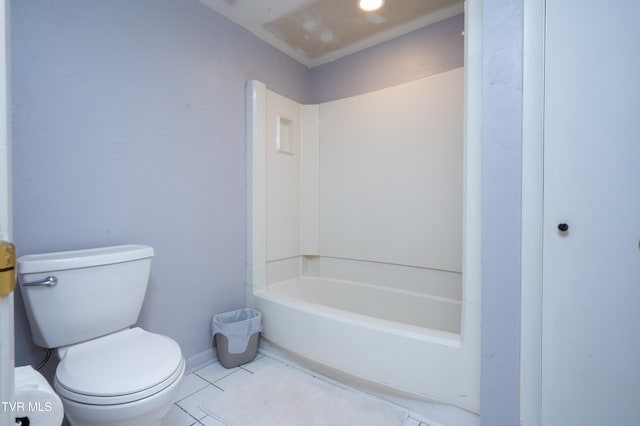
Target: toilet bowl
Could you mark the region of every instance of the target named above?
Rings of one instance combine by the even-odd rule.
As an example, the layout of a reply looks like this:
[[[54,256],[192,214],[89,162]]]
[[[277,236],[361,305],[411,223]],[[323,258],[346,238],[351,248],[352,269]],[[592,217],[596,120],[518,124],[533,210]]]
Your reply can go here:
[[[147,425],[159,424],[161,419],[166,415],[175,399],[184,371],[185,366],[180,349],[174,341],[164,336],[151,333],[139,328],[132,328],[58,351],[61,359],[57,369],[54,381],[54,388],[62,400],[68,419],[74,424],[86,426],[108,425],[113,426],[142,424]]]
[[[105,248],[24,256],[18,259],[18,275],[34,342],[44,348],[56,348],[60,359],[54,379],[54,389],[61,398],[67,420],[73,426],[158,426],[175,401],[184,372],[185,364],[179,345],[168,337],[133,327],[141,308],[148,280],[153,249],[145,246],[127,245]]]

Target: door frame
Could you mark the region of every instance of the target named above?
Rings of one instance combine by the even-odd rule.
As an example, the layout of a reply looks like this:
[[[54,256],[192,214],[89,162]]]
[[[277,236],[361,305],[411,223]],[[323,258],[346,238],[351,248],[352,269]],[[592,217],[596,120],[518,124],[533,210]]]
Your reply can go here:
[[[0,240],[12,241],[11,215],[11,155],[9,86],[9,2],[5,0],[0,0]],[[14,301],[13,292],[5,296],[0,296],[0,379],[0,401],[12,401],[14,396],[14,367],[15,363],[14,336]],[[0,424],[10,424],[14,421],[11,411],[0,409]]]
[[[546,0],[523,0],[524,35],[523,40],[523,88],[522,169],[521,302],[521,328],[520,375],[521,379],[520,410],[520,426],[541,425],[542,403],[542,356],[543,260],[543,162],[544,120],[545,22]]]

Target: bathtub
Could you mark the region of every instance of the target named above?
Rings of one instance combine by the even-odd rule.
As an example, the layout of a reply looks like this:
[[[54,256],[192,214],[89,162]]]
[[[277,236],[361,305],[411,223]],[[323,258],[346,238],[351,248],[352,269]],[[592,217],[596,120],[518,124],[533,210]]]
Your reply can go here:
[[[247,295],[249,302],[263,313],[263,338],[266,344],[306,366],[338,380],[384,397],[410,409],[427,421],[437,420],[443,424],[470,425],[478,424],[476,413],[479,406],[479,381],[474,367],[480,361],[473,359],[475,351],[467,349],[477,343],[474,336],[465,336],[463,322],[479,316],[479,309],[455,300],[426,295],[416,292],[357,282],[327,278],[300,276],[271,284]]]
[[[466,179],[473,184],[462,194],[463,69],[455,70],[369,94],[313,105],[303,105],[267,89],[263,82],[249,81],[246,94],[247,227],[246,304],[262,311],[263,329],[260,348],[321,374],[412,410],[412,415],[430,425],[478,426],[480,405],[480,273],[479,204],[476,199],[479,167]],[[372,126],[367,111],[380,115],[382,127]],[[462,197],[469,203],[463,221]]]

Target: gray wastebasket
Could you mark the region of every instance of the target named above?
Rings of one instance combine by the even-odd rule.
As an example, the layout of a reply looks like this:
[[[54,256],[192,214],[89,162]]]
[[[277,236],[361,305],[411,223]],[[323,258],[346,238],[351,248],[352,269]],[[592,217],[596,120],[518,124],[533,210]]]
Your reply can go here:
[[[217,314],[213,316],[212,323],[212,335],[213,343],[217,348],[217,352],[220,363],[226,368],[232,368],[251,361],[255,358],[257,351],[259,333],[262,329],[261,322],[261,313],[255,309],[251,308],[244,308]]]

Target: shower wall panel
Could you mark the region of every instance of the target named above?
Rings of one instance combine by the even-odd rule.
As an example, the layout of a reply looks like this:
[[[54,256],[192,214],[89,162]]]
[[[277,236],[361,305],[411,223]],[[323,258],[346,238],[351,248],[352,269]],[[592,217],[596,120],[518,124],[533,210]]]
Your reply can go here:
[[[407,265],[461,273],[462,252],[463,102],[463,67],[451,71],[367,94],[320,104],[319,231],[320,256]]]
[[[301,254],[301,165],[301,105],[272,91],[267,91],[267,112],[266,135],[267,139],[266,162],[266,213],[267,217],[266,260],[271,261],[296,257]]]

